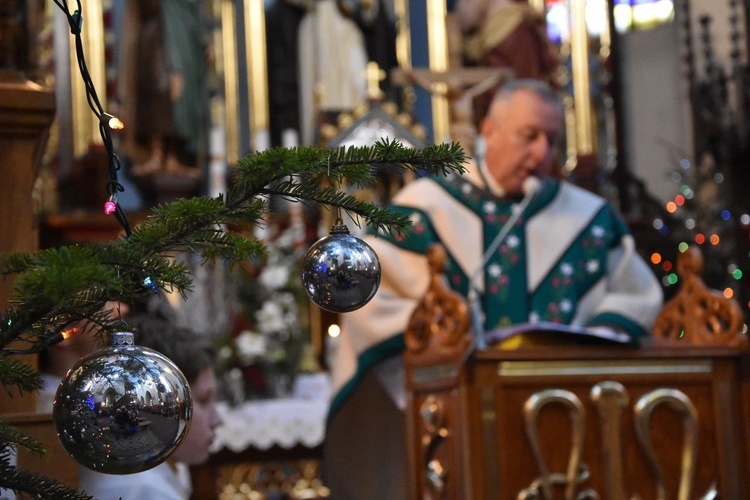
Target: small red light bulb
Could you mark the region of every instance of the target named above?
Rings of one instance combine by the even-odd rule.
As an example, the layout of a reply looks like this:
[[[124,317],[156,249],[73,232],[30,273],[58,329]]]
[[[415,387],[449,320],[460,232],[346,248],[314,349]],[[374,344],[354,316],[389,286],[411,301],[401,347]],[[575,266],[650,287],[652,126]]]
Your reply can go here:
[[[104,205],[104,213],[108,215],[113,214],[116,210],[116,204],[115,202],[111,200],[107,200]]]

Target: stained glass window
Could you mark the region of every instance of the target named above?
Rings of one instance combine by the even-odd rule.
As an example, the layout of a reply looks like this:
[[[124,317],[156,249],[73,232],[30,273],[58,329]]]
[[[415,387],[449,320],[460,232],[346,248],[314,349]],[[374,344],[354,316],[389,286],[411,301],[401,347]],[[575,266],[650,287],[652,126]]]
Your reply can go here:
[[[635,30],[643,30],[671,22],[674,17],[674,7],[673,0],[615,0],[614,11],[614,21],[616,30],[620,33]]]
[[[671,22],[674,17],[674,7],[673,0],[609,0],[614,2],[613,12],[615,28],[619,33],[635,30],[643,30]],[[545,0],[549,39],[554,43],[559,44],[568,40],[570,31],[570,18],[571,0]],[[607,15],[607,0],[587,0],[586,5],[586,22],[589,33],[593,36],[598,36],[606,31]]]

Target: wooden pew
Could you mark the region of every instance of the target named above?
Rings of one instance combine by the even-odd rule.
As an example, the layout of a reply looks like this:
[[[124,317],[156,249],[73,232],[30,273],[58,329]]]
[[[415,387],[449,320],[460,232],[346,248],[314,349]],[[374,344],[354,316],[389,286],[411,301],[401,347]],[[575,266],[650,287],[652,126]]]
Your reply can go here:
[[[742,332],[742,315],[737,304],[712,291],[700,282],[701,256],[695,248],[681,255],[678,266],[683,288],[661,311],[650,343],[641,346],[565,344],[522,346],[512,350],[472,349],[469,315],[464,299],[445,288],[440,277],[445,253],[437,246],[431,250],[430,261],[433,274],[431,287],[414,313],[406,334],[407,430],[411,498],[442,499],[634,499],[745,498],[750,488],[750,361],[747,338]]]

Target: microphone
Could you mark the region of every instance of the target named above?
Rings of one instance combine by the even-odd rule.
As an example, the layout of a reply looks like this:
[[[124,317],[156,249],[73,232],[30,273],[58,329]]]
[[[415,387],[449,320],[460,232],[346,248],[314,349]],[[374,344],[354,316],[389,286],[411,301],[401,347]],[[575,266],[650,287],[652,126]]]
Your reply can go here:
[[[479,265],[469,279],[468,299],[471,313],[475,346],[481,350],[487,347],[484,328],[484,314],[481,307],[479,292],[476,286],[476,282],[484,270],[489,260],[499,247],[525,210],[541,186],[541,181],[532,175],[523,180],[522,189],[524,195],[523,199],[513,210],[511,215],[496,236],[483,255]]]

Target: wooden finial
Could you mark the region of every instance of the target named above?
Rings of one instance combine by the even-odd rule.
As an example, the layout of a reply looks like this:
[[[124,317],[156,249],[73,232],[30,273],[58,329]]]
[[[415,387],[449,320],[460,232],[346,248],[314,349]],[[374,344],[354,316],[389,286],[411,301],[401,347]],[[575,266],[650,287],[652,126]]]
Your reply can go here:
[[[471,343],[469,311],[463,297],[448,288],[443,281],[443,273],[446,261],[446,254],[443,246],[435,244],[430,247],[427,254],[428,265],[431,277],[428,290],[415,309],[410,319],[405,336],[407,356],[418,357],[423,360],[439,361],[454,360],[461,360]]]
[[[698,345],[720,345],[735,346],[748,343],[746,337],[742,332],[744,317],[737,301],[726,297],[720,292],[707,288],[700,277],[703,267],[703,257],[698,247],[692,246],[677,257],[677,270],[682,286],[677,295],[667,302],[657,317],[653,330],[655,339]]]

